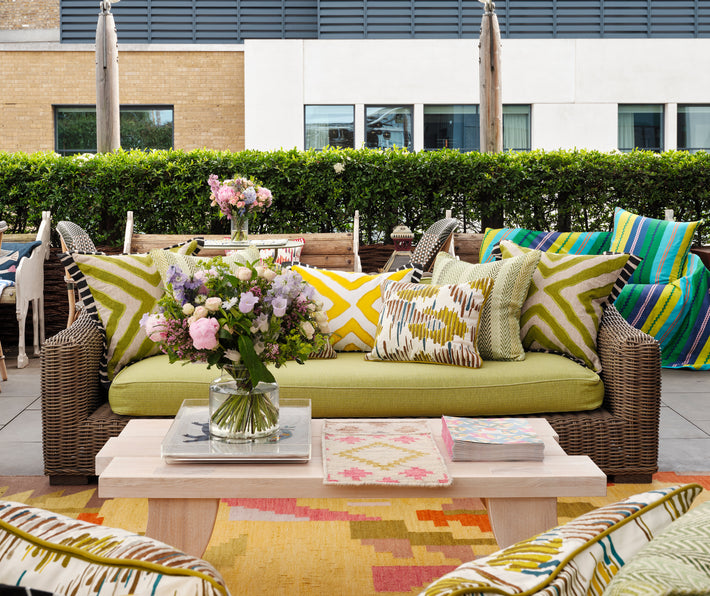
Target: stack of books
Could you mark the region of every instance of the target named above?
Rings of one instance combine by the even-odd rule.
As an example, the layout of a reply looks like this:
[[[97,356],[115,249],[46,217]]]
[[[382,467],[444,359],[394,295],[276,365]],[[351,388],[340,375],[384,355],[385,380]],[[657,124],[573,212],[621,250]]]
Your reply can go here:
[[[524,418],[469,418],[442,416],[442,437],[452,461],[539,461],[543,460],[544,443]]]

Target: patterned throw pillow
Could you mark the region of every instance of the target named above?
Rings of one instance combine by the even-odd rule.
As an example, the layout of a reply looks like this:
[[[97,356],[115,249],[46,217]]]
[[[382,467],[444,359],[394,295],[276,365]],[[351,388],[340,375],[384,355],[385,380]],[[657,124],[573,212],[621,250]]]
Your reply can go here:
[[[211,564],[155,540],[126,531],[70,518],[45,510],[10,501],[0,501],[0,584],[9,584],[64,594],[149,594],[157,596],[204,595],[227,595],[228,591],[220,574]]]
[[[490,295],[483,308],[478,337],[478,348],[483,360],[519,361],[526,358],[520,336],[520,316],[522,306],[527,296],[532,276],[536,269],[541,256],[540,251],[531,251],[518,257],[482,264],[472,264],[458,260],[447,253],[439,253],[434,264],[431,282],[436,285],[465,283],[483,278],[492,278],[495,282]]]
[[[276,250],[276,254],[274,256],[274,249],[261,249],[259,252],[261,258],[265,259],[270,257],[274,257],[274,262],[278,264],[291,263],[296,263],[300,262],[300,258],[303,247],[305,243],[305,238],[294,238],[289,241],[301,244],[299,246],[288,248],[280,248]]]
[[[481,311],[493,287],[493,279],[483,278],[468,283],[440,285],[388,282],[383,286],[383,305],[378,324],[373,350],[365,356],[365,360],[379,360],[446,364],[476,368],[481,367],[481,359],[477,346],[477,337]]]
[[[381,284],[386,280],[409,281],[412,271],[408,269],[376,275],[370,275],[361,273],[329,270],[295,265],[291,268],[300,274],[306,282],[312,285],[321,296],[329,321],[331,334],[331,343],[336,351],[368,351],[372,349],[382,303],[381,292]]]
[[[538,267],[534,273],[527,297],[522,308],[520,321],[522,342],[525,349],[559,353],[577,359],[596,372],[601,372],[601,363],[597,354],[597,334],[604,307],[608,302],[608,298],[629,258],[627,254],[611,255],[578,255],[542,253]],[[504,259],[519,256],[529,250],[505,240],[500,244]]]
[[[638,551],[668,525],[689,509],[692,502],[703,489],[697,483],[683,486],[659,489],[635,495],[617,503],[603,507],[585,514],[572,521],[490,555],[464,564],[437,580],[422,592],[421,596],[449,596],[454,594],[483,593],[510,594],[535,594],[543,596],[575,596],[579,594],[600,594],[620,568],[635,556]]]
[[[8,242],[2,243],[2,250],[0,250],[0,279],[3,279],[14,282],[17,267],[23,257],[29,257],[34,249],[42,244],[40,240],[26,243],[10,243]]]
[[[120,255],[107,255],[96,253],[69,252],[58,256],[77,286],[80,298],[89,314],[105,332],[106,347],[99,371],[101,382],[107,387],[117,372],[129,363],[158,353],[158,345],[148,339],[139,323],[143,314],[152,311],[164,290],[159,272],[150,254]],[[176,251],[185,246],[198,250],[201,244],[190,241],[172,248]]]
[[[629,561],[625,564],[609,584],[604,592],[604,596],[623,596],[631,594],[638,596],[678,595],[682,594],[695,596],[710,595],[710,502],[705,502],[685,514],[647,544]]]
[[[615,208],[614,227],[610,250],[616,253],[631,253],[644,259],[633,276],[631,283],[648,284],[663,284],[673,282],[682,276],[682,269],[692,243],[695,232],[702,221],[690,222],[677,222],[654,219],[637,215],[620,208]]]
[[[479,261],[483,263],[492,262],[495,258],[491,251],[503,240],[508,240],[524,247],[559,254],[600,254],[609,249],[612,233],[608,232],[546,232],[536,231],[520,228],[504,228],[496,229],[486,228],[480,251]]]

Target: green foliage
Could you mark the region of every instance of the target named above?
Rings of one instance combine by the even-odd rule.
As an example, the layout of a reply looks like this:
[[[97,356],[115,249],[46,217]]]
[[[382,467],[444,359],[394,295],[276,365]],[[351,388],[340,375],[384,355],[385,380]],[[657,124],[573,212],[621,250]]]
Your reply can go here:
[[[251,177],[272,191],[275,204],[250,222],[250,231],[257,233],[346,231],[352,228],[354,211],[360,211],[361,243],[388,242],[391,230],[400,223],[408,226],[418,235],[450,209],[469,231],[480,231],[480,220],[503,210],[506,225],[541,230],[610,230],[616,205],[650,217],[663,218],[665,209],[673,209],[677,220],[710,219],[710,154],[678,152],[605,153],[594,151],[511,152],[498,154],[462,153],[452,150],[412,153],[405,150],[341,149],[226,152],[201,149],[190,151],[122,151],[90,157],[61,157],[51,153],[0,153],[0,218],[7,221],[13,232],[25,232],[37,226],[43,209],[52,211],[54,221],[71,220],[85,228],[96,242],[121,244],[127,210],[134,211],[136,231],[150,233],[228,233],[228,224],[210,204],[207,178],[214,173],[221,179],[242,175]]]

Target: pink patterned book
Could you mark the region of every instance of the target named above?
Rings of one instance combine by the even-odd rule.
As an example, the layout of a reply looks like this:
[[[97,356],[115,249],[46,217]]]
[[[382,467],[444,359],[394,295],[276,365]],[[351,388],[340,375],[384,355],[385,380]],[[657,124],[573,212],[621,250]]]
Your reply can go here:
[[[447,416],[442,416],[442,436],[451,459],[455,461],[539,461],[543,460],[544,443],[524,418],[470,418]]]

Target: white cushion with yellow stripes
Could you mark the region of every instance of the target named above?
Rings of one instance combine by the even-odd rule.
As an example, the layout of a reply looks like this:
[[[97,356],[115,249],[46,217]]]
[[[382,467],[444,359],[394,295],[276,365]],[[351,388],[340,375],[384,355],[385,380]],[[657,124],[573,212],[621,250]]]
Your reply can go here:
[[[291,268],[300,274],[304,280],[313,286],[323,299],[324,309],[328,317],[331,334],[331,343],[337,351],[368,351],[372,349],[382,303],[381,294],[381,285],[385,280],[410,281],[412,269],[406,269],[377,275],[312,268],[295,265]]]

